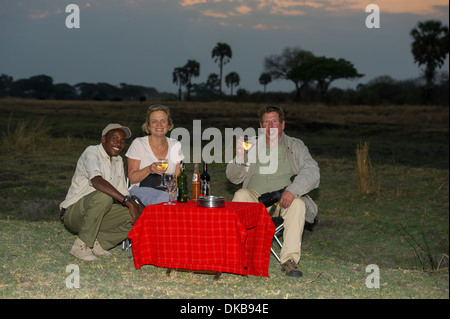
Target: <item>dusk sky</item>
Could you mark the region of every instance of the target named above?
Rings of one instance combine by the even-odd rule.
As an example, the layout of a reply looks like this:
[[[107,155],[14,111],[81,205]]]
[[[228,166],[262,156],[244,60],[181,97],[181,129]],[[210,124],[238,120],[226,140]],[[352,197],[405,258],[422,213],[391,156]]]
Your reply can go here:
[[[174,68],[182,66],[191,58],[200,62],[200,77],[194,78],[193,83],[205,82],[210,73],[219,73],[219,68],[211,57],[211,51],[218,42],[224,42],[230,45],[234,56],[224,67],[224,76],[233,71],[239,73],[241,81],[239,87],[251,92],[264,90],[257,80],[263,71],[264,58],[273,54],[280,54],[285,47],[299,47],[316,55],[350,60],[365,77],[352,81],[335,81],[332,86],[355,88],[358,83],[365,83],[378,76],[388,75],[397,80],[404,80],[421,76],[421,70],[413,61],[411,50],[412,37],[408,34],[419,22],[432,19],[439,20],[445,25],[449,26],[449,2],[441,0],[413,1],[401,0],[388,1],[384,0],[331,0],[309,1],[283,0],[66,0],[0,0],[0,74],[7,74],[16,80],[42,74],[50,75],[55,83],[106,82],[113,85],[123,83],[153,87],[159,91],[176,92],[178,87],[171,82]],[[369,14],[365,8],[370,4],[377,4],[380,10],[380,28],[367,29],[365,21]],[[77,4],[80,9],[80,28],[67,28],[65,22],[70,13],[64,11],[69,4]],[[268,84],[267,91],[291,91],[295,89],[290,81],[278,80]],[[446,63],[440,71],[449,70],[448,57]],[[224,85],[224,91],[229,94],[229,89]]]

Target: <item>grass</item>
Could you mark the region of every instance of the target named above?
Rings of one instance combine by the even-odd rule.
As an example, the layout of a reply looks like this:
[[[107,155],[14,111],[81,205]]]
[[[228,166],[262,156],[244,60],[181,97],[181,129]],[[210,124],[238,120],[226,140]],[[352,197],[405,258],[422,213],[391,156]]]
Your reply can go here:
[[[0,101],[0,110],[5,116],[0,119],[1,146],[10,145],[9,151],[0,153],[0,195],[4,204],[0,207],[0,298],[156,298],[295,299],[304,298],[325,299],[403,299],[408,298],[449,299],[448,258],[449,253],[448,142],[448,109],[419,107],[368,107],[286,106],[290,117],[287,127],[288,134],[302,138],[319,164],[322,176],[320,188],[312,194],[319,206],[319,221],[312,232],[305,230],[300,267],[304,274],[302,279],[286,278],[275,258],[271,257],[269,268],[270,278],[224,274],[216,283],[211,276],[176,272],[167,277],[165,270],[149,265],[135,271],[132,260],[119,247],[114,248],[112,258],[101,257],[99,262],[89,263],[79,261],[67,254],[75,238],[58,222],[58,206],[66,194],[78,157],[87,145],[99,142],[99,133],[107,122],[119,122],[131,127],[136,136],[145,112],[145,105],[110,102],[43,101],[4,99]],[[217,102],[213,103],[167,103],[174,112],[175,125],[189,128],[193,119],[202,119],[202,127],[255,127],[254,116],[258,105],[241,105]],[[360,195],[358,191],[358,177],[355,150],[361,140],[370,142],[370,158],[378,179],[376,193]],[[237,187],[227,181],[224,173],[225,164],[213,163],[209,166],[214,194],[221,194],[229,201]],[[26,137],[26,132],[40,132],[32,145],[17,147],[10,140],[22,125],[28,128],[18,135]],[[77,264],[80,270],[80,289],[66,288],[66,266]],[[367,289],[365,282],[368,275],[366,268],[370,263],[380,266],[380,288]],[[190,163],[187,172],[193,171]]]
[[[360,195],[367,195],[372,194],[377,192],[376,185],[375,175],[373,169],[370,159],[369,152],[369,145],[365,142],[364,144],[360,143],[356,149],[357,174],[358,178],[358,190]]]
[[[271,278],[237,276],[232,274],[223,274],[219,281],[213,281],[211,276],[174,272],[168,277],[163,269],[152,266],[145,266],[140,270],[135,270],[132,262],[120,248],[113,249],[113,256],[108,258],[102,257],[99,262],[93,263],[80,262],[67,254],[67,248],[73,243],[73,238],[56,222],[27,222],[10,220],[0,222],[2,235],[21,240],[17,242],[8,242],[2,246],[2,256],[6,263],[1,270],[2,274],[0,296],[4,298],[173,298],[224,298],[251,299],[342,298],[444,298],[448,291],[445,273],[429,273],[416,269],[383,267],[380,271],[380,289],[366,289],[366,264],[343,259],[335,256],[326,256],[318,247],[306,249],[303,253],[302,269],[305,274],[301,280],[285,277],[279,270],[275,260],[271,259],[269,271]],[[74,263],[80,267],[80,289],[66,289],[65,281],[67,276],[66,267]]]

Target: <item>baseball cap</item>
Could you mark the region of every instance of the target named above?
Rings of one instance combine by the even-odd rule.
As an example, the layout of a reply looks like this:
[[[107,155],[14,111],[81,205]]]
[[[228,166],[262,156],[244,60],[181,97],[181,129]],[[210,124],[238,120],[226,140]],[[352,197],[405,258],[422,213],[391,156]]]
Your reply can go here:
[[[117,129],[121,129],[125,132],[126,138],[130,138],[132,134],[130,129],[127,127],[116,123],[113,123],[109,124],[104,128],[102,132],[102,136],[104,136],[111,130]]]

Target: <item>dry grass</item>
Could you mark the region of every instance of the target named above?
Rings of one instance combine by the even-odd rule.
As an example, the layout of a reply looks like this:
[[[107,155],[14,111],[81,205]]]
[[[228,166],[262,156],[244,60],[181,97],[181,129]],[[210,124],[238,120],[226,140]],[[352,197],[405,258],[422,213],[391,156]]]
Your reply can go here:
[[[369,145],[367,142],[361,143],[357,145],[356,152],[357,173],[358,181],[358,190],[360,195],[372,195],[380,193],[380,185],[379,181],[376,176],[370,159],[369,152]]]
[[[36,121],[27,120],[23,120],[17,123],[13,129],[12,125],[12,121],[10,116],[6,131],[2,133],[2,136],[0,142],[0,146],[9,153],[17,155],[27,152],[35,153],[37,147],[47,136],[49,128],[44,126],[44,118],[41,118]]]

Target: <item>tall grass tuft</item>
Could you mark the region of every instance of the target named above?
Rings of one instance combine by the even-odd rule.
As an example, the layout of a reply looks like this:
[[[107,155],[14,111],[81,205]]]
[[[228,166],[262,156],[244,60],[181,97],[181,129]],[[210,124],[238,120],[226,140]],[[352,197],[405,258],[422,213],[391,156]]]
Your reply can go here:
[[[438,263],[432,252],[432,251],[426,237],[423,232],[421,232],[422,242],[414,236],[403,226],[396,227],[400,233],[407,241],[413,250],[416,262],[425,272],[429,268],[431,268],[431,271],[435,271],[439,270],[439,267],[442,261]]]
[[[47,137],[48,129],[44,125],[44,119],[42,118],[36,121],[25,120],[18,122],[16,126],[12,129],[12,119],[10,116],[8,123],[6,132],[2,132],[1,143],[2,149],[11,154],[35,153],[37,148],[40,147],[40,143]]]
[[[380,190],[379,181],[377,181],[374,170],[371,163],[369,155],[369,146],[367,142],[361,143],[357,145],[356,151],[357,169],[358,186],[358,190],[360,195],[371,195],[378,194]]]

